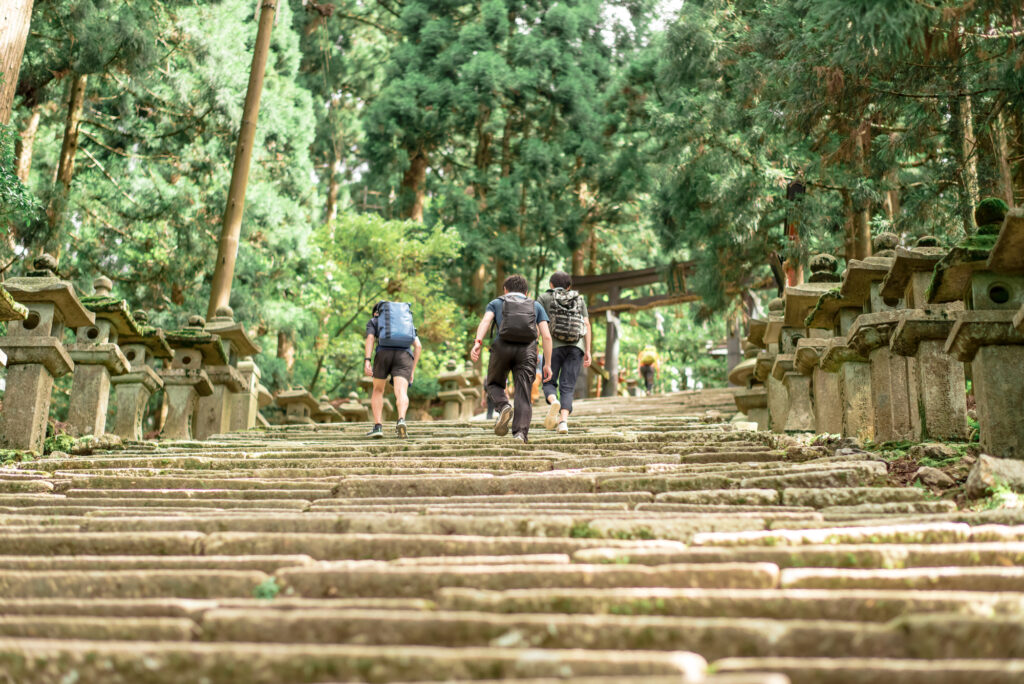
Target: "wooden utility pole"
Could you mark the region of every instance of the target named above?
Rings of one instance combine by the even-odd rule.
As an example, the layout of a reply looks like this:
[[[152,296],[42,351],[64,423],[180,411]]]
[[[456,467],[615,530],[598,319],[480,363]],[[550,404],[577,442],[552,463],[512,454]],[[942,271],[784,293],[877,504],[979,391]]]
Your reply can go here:
[[[218,252],[211,290],[207,318],[212,318],[219,307],[228,305],[236,260],[247,185],[266,64],[268,56],[272,29],[275,17],[277,0],[261,0],[258,29],[240,130],[235,153],[233,171],[218,246]]]
[[[9,123],[23,54],[28,35],[33,4],[33,0],[6,0],[0,4],[0,76],[0,125]]]

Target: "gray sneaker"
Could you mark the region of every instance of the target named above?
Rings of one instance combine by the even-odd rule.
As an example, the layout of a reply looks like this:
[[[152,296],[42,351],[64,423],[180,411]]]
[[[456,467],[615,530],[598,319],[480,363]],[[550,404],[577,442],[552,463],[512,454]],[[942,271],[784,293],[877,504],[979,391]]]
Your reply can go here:
[[[405,419],[399,419],[396,425],[396,430],[398,438],[403,439],[407,439],[407,427]]]
[[[494,425],[494,434],[498,436],[503,436],[507,434],[509,429],[509,425],[513,416],[513,409],[511,405],[506,405],[501,411]]]
[[[378,439],[383,438],[383,431],[381,425],[375,425],[372,429],[365,434],[366,437],[373,439]]]

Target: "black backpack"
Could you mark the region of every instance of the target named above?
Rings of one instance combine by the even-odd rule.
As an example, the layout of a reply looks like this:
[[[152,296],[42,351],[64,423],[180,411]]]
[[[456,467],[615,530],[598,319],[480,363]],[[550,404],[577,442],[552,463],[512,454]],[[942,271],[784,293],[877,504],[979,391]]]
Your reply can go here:
[[[583,300],[581,295],[573,290],[556,289],[549,291],[551,298],[551,306],[548,312],[551,319],[550,323],[552,336],[563,342],[576,343],[584,336],[586,325],[583,313]]]
[[[523,344],[533,342],[537,339],[537,327],[535,303],[531,298],[509,298],[504,296],[499,298],[503,303],[502,318],[497,330],[498,337],[505,342]]]

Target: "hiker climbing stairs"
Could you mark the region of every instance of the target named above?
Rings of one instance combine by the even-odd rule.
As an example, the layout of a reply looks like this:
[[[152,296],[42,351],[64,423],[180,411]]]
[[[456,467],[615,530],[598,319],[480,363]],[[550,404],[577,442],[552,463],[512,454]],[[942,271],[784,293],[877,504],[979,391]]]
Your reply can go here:
[[[202,442],[126,443],[123,449],[75,456],[62,453],[0,469],[0,673],[19,684],[66,681],[141,682],[408,682],[478,680],[745,684],[906,682],[995,684],[1024,681],[1024,511],[970,510],[894,478],[885,455],[833,442],[739,430],[714,420],[716,396],[690,395],[582,403],[568,437],[535,429],[528,444],[495,438],[486,422],[411,423],[409,440],[367,440],[360,424],[275,427],[221,436]]]

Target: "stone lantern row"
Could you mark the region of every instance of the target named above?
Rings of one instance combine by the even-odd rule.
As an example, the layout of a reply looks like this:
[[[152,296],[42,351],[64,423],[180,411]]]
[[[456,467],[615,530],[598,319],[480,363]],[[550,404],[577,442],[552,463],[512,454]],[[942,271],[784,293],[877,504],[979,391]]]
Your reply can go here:
[[[829,255],[814,256],[810,264],[812,275],[806,284],[785,288],[784,296],[770,302],[767,321],[752,321],[745,347],[746,360],[733,369],[729,381],[745,387],[736,396],[737,407],[761,428],[781,432],[816,431],[880,442],[894,440],[965,440],[970,436],[965,390],[967,378],[972,381],[982,450],[997,457],[1024,458],[1024,422],[1019,415],[1024,403],[1024,208],[1005,213],[979,212],[979,230],[949,250],[940,248],[936,239],[927,235],[910,247],[900,246],[895,235],[882,233],[873,240],[874,256],[850,261],[842,276],[835,274],[839,263]]]
[[[147,405],[154,392],[164,390],[167,413],[160,436],[169,439],[205,439],[214,434],[252,428],[258,420],[258,409],[268,392],[259,383],[260,371],[251,358],[260,351],[225,306],[208,322],[194,315],[182,330],[166,331],[150,326],[145,312],[131,313],[126,302],[111,295],[112,282],[103,276],[94,281],[94,295],[79,297],[73,285],[57,276],[57,263],[50,255],[36,258],[26,276],[7,280],[0,288],[0,321],[7,321],[7,335],[0,338],[0,363],[7,366],[6,387],[0,423],[0,443],[3,447],[40,452],[44,441],[54,379],[73,373],[68,420],[72,433],[98,436],[106,433],[106,418],[113,385],[117,410],[112,432],[125,439],[141,440]],[[74,329],[75,343],[66,346],[63,342],[65,328]]]

